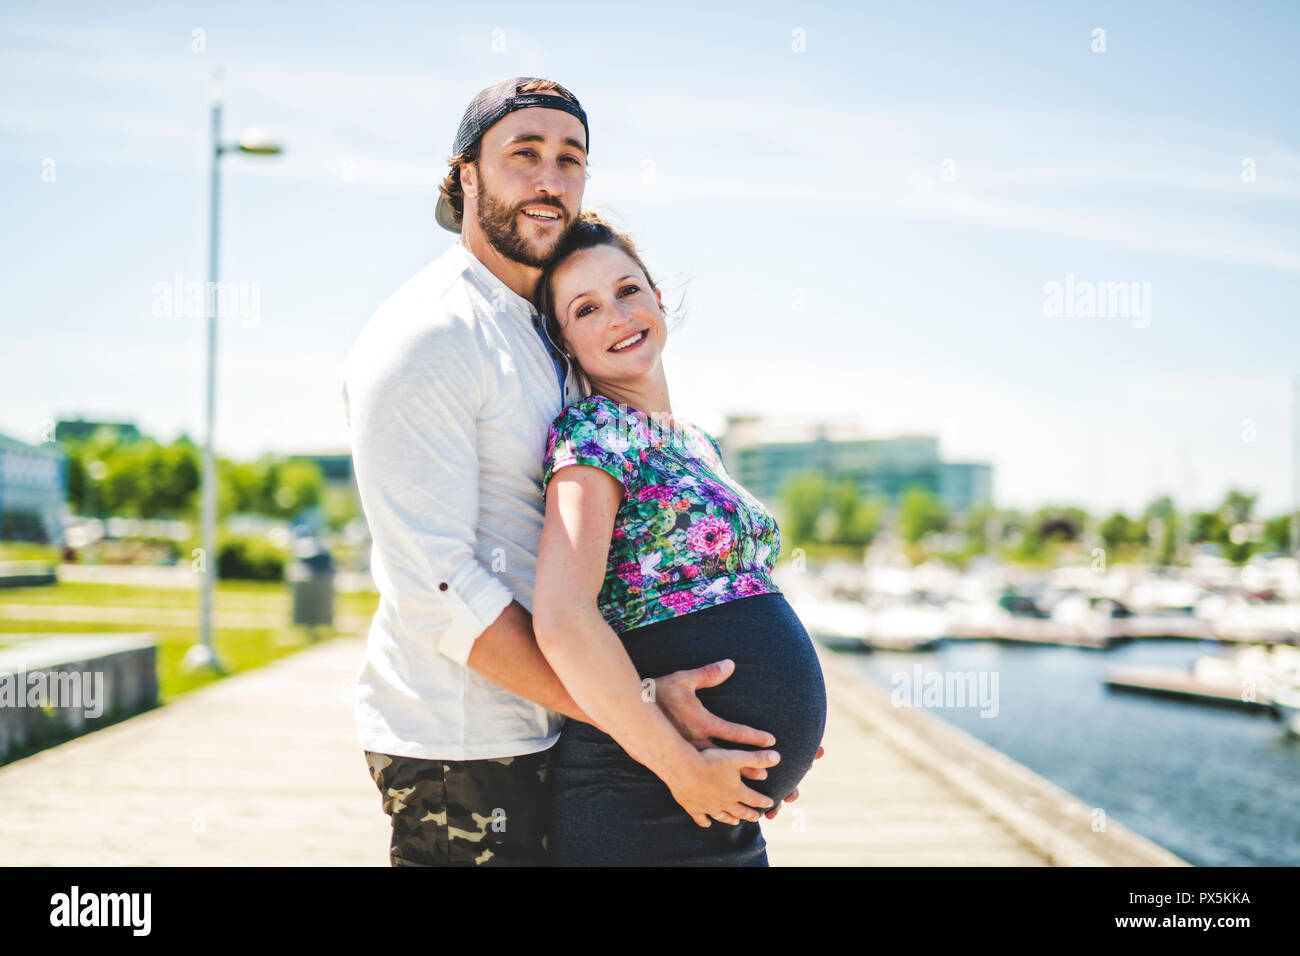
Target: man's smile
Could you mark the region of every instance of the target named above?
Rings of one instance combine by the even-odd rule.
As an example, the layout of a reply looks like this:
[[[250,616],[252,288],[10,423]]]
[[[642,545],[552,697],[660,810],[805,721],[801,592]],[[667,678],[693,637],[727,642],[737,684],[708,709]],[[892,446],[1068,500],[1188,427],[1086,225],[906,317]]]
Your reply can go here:
[[[559,210],[552,206],[527,206],[522,211],[523,215],[532,220],[538,222],[553,222],[558,221],[563,218],[563,213]]]

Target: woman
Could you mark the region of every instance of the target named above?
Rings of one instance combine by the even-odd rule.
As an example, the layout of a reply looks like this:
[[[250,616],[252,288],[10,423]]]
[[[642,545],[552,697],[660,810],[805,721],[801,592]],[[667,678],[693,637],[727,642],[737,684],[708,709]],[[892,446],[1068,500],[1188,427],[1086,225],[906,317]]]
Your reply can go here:
[[[766,851],[758,820],[761,811],[788,796],[816,758],[825,724],[826,698],[820,666],[808,635],[770,577],[780,549],[779,529],[767,510],[727,475],[717,443],[699,427],[672,415],[661,357],[667,334],[662,298],[630,241],[591,213],[584,213],[560,242],[538,286],[538,304],[552,335],[581,372],[588,397],[565,408],[550,429],[543,480],[546,508],[533,610],[538,645],[572,696],[597,725],[568,720],[554,751],[551,849],[556,865],[767,865]],[[719,686],[699,691],[701,702],[720,718],[764,729],[775,736],[774,752],[717,747],[696,750],[653,704],[653,682],[643,678],[730,658],[735,672]]]

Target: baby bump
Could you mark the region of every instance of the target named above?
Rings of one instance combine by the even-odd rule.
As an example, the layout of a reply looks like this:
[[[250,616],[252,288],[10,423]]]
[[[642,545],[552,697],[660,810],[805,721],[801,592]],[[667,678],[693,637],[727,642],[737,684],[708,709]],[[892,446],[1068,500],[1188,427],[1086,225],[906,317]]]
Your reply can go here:
[[[719,686],[699,689],[698,696],[705,708],[718,717],[771,733],[782,762],[768,769],[767,780],[746,781],[751,787],[779,801],[793,790],[811,766],[823,736],[826,714],[826,693],[821,669],[811,638],[781,594],[763,594],[737,599],[622,633],[622,639],[641,677],[656,677],[726,659],[735,661],[735,671]],[[742,746],[720,741],[718,746],[737,747]]]

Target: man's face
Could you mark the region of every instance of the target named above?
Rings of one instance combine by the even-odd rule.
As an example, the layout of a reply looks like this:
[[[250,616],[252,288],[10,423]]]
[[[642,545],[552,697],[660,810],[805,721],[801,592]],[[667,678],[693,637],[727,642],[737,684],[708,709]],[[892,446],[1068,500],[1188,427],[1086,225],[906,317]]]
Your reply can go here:
[[[580,208],[586,180],[586,134],[581,122],[571,114],[554,109],[530,108],[509,113],[482,136],[479,162],[460,171],[467,208],[471,199],[479,225],[491,245],[505,258],[536,268],[543,267],[563,232],[572,223]]]

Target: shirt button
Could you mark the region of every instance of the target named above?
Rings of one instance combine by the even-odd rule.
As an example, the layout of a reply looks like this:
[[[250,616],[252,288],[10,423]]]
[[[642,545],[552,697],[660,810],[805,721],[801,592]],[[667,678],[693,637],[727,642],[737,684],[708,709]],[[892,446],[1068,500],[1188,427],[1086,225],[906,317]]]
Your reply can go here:
[[[441,582],[439,585],[439,591],[445,591],[449,588],[447,582]]]

